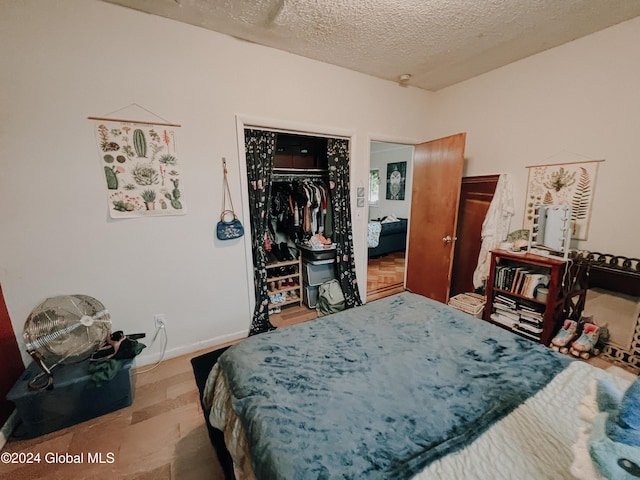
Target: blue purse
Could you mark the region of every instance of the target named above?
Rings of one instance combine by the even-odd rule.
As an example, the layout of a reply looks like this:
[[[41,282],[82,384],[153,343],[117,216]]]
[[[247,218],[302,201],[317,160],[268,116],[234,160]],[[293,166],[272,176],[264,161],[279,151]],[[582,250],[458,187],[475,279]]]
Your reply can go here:
[[[223,156],[223,173],[224,177],[223,182],[223,188],[224,192],[223,197],[223,211],[220,217],[220,221],[216,224],[216,234],[218,239],[223,240],[228,240],[238,238],[244,236],[244,228],[234,211],[229,187],[227,177],[226,159]],[[233,220],[226,222],[225,217],[229,214],[233,215]],[[231,209],[226,209],[226,203],[227,197],[228,195]]]
[[[238,238],[244,236],[244,229],[242,224],[233,211],[234,210],[224,210],[221,215],[220,220],[217,224],[216,229],[217,238],[221,240],[226,240]],[[228,213],[233,215],[233,220],[229,221],[225,221],[225,217]]]

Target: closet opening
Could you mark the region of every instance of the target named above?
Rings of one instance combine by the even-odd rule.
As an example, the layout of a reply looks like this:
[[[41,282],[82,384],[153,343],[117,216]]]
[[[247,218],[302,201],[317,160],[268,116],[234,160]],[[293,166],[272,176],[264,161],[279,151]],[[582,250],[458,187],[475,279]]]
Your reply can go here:
[[[250,333],[253,334],[315,318],[321,285],[330,281],[337,282],[344,297],[344,308],[361,305],[355,277],[349,192],[349,139],[262,130],[244,129],[245,141],[253,265],[253,276],[256,302]]]
[[[326,229],[327,213],[331,219],[332,211],[327,212],[328,189],[327,138],[287,133],[278,133],[276,139],[276,150],[273,163],[271,208],[266,241],[271,250],[267,252],[269,269],[269,316],[272,324],[277,327],[298,323],[317,317],[316,307],[319,285],[325,281],[335,278],[335,245],[331,242],[332,226]],[[282,278],[291,272],[293,277]]]
[[[407,235],[411,201],[411,177],[414,145],[372,141],[370,151],[368,234],[367,291],[367,302],[400,292],[404,290],[406,263]]]

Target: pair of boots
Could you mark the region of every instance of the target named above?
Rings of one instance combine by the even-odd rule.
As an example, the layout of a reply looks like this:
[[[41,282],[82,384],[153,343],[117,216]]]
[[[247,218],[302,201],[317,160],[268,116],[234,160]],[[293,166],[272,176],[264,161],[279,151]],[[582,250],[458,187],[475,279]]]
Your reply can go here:
[[[562,353],[571,353],[572,356],[588,359],[592,354],[597,355],[596,346],[600,338],[601,331],[601,327],[593,323],[584,322],[581,333],[578,337],[579,327],[579,322],[568,319],[564,321],[563,327],[551,341],[551,348]]]
[[[279,261],[283,261],[294,260],[294,258],[290,251],[288,246],[286,242],[282,242],[279,244],[273,244],[271,251]]]

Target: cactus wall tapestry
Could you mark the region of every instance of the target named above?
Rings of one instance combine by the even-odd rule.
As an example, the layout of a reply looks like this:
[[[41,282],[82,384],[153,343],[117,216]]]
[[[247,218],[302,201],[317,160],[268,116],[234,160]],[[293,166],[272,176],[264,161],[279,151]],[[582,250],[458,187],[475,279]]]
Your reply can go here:
[[[111,218],[120,218],[171,215],[181,215],[186,213],[181,174],[181,162],[176,152],[175,139],[177,126],[130,122],[101,120],[95,123],[100,165],[105,179],[109,211]]]
[[[531,229],[535,205],[571,205],[572,234],[571,238],[577,240],[586,240],[587,238],[593,200],[598,165],[602,160],[584,162],[534,166],[526,167],[529,169],[525,209],[523,220],[523,229]]]

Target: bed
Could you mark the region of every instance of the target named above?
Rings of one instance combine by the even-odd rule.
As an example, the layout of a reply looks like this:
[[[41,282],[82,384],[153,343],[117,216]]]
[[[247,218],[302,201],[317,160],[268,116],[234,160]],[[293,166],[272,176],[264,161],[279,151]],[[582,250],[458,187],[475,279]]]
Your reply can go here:
[[[571,448],[585,423],[576,413],[581,400],[596,380],[606,379],[623,389],[630,383],[603,370],[559,354],[546,347],[430,299],[406,292],[339,313],[249,338],[220,354],[208,377],[201,400],[213,432],[222,432],[236,478],[283,479],[347,478],[415,479],[505,479],[573,478],[569,470],[573,459]]]

